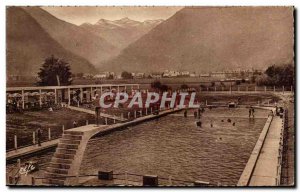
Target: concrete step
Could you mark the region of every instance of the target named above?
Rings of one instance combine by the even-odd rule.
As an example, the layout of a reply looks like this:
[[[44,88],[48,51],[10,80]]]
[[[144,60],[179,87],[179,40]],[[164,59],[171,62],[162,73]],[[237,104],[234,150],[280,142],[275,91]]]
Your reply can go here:
[[[78,149],[78,145],[76,144],[69,144],[59,143],[58,146],[58,148],[69,149]]]
[[[48,178],[50,179],[43,179],[43,184],[48,185],[58,185],[56,186],[64,185],[64,181],[66,180],[56,179],[52,179]]]
[[[48,179],[52,179],[65,180],[67,178],[67,174],[63,174],[53,173],[45,171],[44,173],[44,177]]]
[[[79,145],[80,144],[80,140],[68,139],[62,139],[64,138],[60,139],[60,141],[59,142],[63,144],[74,144]]]
[[[52,158],[51,162],[56,163],[67,164],[71,165],[69,164],[72,164],[72,160],[68,159],[64,159],[53,157]]]
[[[73,160],[75,155],[74,154],[70,154],[58,153],[54,153],[54,155],[53,156],[57,158],[66,159],[68,159]]]
[[[46,170],[47,172],[52,173],[60,174],[67,175],[68,173],[68,169],[62,169],[50,167],[47,167]]]
[[[83,132],[75,131],[70,131],[66,130],[65,132],[64,130],[64,134],[77,135],[77,136],[80,135],[78,136],[85,134]]]
[[[63,134],[62,137],[64,139],[70,139],[81,140],[82,139],[82,135],[77,135],[67,134]]]
[[[76,154],[77,150],[70,149],[58,148],[56,150],[57,153],[72,154]]]
[[[49,162],[51,163],[47,166],[49,167],[59,169],[69,169],[70,168],[70,164],[59,163]]]

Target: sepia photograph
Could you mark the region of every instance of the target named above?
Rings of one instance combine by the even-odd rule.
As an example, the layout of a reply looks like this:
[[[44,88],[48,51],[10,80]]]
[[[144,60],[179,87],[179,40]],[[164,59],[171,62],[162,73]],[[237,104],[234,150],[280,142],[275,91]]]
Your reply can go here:
[[[6,184],[9,188],[26,187],[162,187],[215,188],[268,187],[295,187],[295,109],[296,78],[295,39],[295,6],[288,6],[18,6],[5,6],[6,54],[6,127],[5,131],[6,139]]]

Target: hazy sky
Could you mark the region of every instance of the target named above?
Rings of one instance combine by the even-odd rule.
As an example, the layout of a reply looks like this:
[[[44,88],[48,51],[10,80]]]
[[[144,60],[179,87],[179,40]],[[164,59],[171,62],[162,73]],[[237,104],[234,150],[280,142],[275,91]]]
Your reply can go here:
[[[85,22],[88,22],[94,24],[100,19],[115,20],[127,17],[134,20],[141,21],[155,19],[167,19],[173,15],[183,7],[153,7],[149,6],[147,7],[143,6],[139,7],[138,6],[134,7],[102,7],[83,6],[79,7],[56,7],[50,6],[48,7],[42,7],[42,8],[58,18],[74,24],[79,25]]]

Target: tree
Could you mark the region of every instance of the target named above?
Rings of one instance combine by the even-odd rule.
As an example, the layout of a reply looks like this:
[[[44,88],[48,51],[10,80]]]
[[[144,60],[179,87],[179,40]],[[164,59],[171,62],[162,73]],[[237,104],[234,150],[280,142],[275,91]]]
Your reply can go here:
[[[156,90],[162,91],[163,92],[167,91],[171,89],[168,85],[164,84],[163,84],[159,81],[155,81],[151,83],[151,88],[155,89]]]
[[[185,89],[184,90],[189,88],[190,87],[186,84],[182,84],[181,87],[181,89]]]
[[[257,83],[259,84],[257,85],[276,86],[293,86],[294,84],[294,67],[292,64],[289,64],[285,65],[278,65],[280,66],[273,65],[267,68],[266,72],[265,70],[265,75],[262,75],[262,76]]]
[[[70,85],[72,82],[72,74],[70,71],[70,67],[68,63],[61,59],[56,58],[52,55],[51,57],[46,58],[41,68],[40,67],[40,72],[38,72],[39,79],[38,85],[43,86],[49,86],[66,85]]]
[[[211,87],[214,87],[215,86],[215,82],[213,80],[211,83]]]
[[[151,83],[151,88],[156,89],[160,89],[162,85],[160,81],[155,81]]]
[[[121,75],[122,78],[125,79],[133,79],[133,78],[132,74],[126,71],[123,71]]]

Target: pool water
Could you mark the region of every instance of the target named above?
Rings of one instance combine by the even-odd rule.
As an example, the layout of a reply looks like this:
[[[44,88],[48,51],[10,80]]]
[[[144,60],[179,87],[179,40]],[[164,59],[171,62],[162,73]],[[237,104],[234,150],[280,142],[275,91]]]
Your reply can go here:
[[[80,174],[95,174],[100,170],[112,170],[115,172],[126,172],[140,174],[149,174],[167,178],[170,176],[175,179],[180,179],[193,181],[198,180],[207,181],[224,185],[235,185],[238,181],[253,149],[266,120],[268,112],[263,110],[255,109],[255,119],[248,119],[248,109],[236,108],[237,109],[219,108],[218,109],[206,110],[201,117],[202,127],[197,127],[195,122],[198,120],[193,117],[193,111],[189,111],[187,118],[183,117],[183,112],[162,117],[157,120],[149,121],[129,128],[121,131],[117,131],[104,136],[91,139],[89,142],[81,165]],[[226,120],[231,119],[230,123]]]

